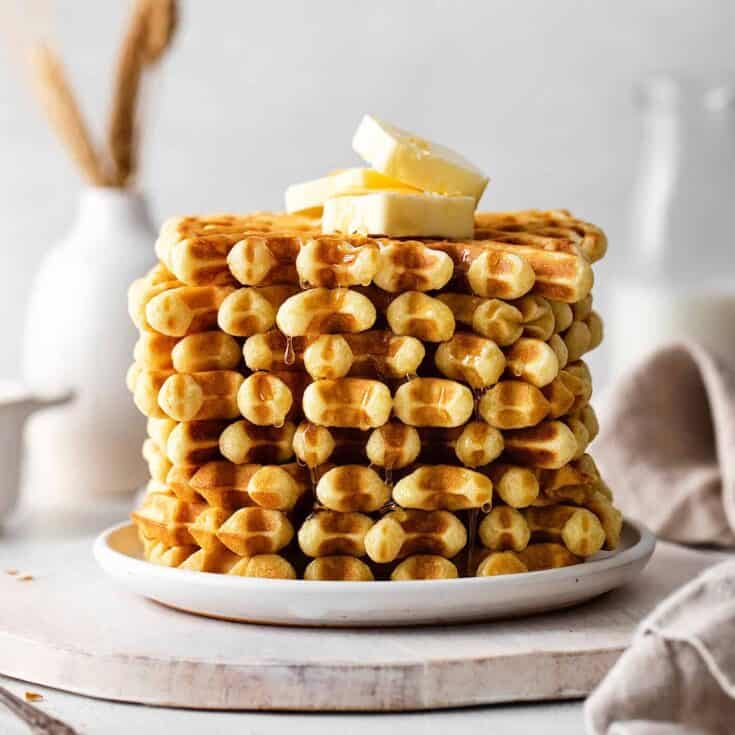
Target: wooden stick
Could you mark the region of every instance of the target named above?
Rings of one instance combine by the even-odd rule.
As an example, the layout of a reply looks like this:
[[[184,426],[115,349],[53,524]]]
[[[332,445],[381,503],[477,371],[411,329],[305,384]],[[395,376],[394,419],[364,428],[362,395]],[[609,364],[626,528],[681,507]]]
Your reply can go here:
[[[144,67],[157,61],[170,43],[174,33],[177,19],[176,4],[173,0],[136,0],[129,26],[123,41],[117,63],[107,138],[111,158],[115,168],[114,181],[117,186],[125,186],[136,172],[138,158],[137,110]]]
[[[40,44],[32,48],[30,59],[38,98],[52,127],[81,170],[88,182],[98,186],[109,185],[90,134],[67,79],[61,60],[49,46]]]
[[[150,65],[155,64],[170,45],[178,24],[178,10],[175,0],[149,0],[149,6],[148,27],[146,47],[146,64]]]

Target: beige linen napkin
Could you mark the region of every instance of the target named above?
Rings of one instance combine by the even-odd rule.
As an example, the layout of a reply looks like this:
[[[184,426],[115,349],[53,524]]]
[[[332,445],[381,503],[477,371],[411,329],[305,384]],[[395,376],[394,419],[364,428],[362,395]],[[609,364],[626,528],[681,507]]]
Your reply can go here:
[[[587,701],[585,711],[588,732],[597,735],[691,735],[702,733],[723,735],[735,733],[735,561],[727,561],[709,569],[668,598],[642,623],[631,645]]]
[[[683,543],[735,546],[735,356],[729,361],[688,341],[661,348],[613,386],[606,396],[601,412],[601,433],[592,451],[603,476],[615,493],[616,505],[628,516],[642,521],[662,538]]]

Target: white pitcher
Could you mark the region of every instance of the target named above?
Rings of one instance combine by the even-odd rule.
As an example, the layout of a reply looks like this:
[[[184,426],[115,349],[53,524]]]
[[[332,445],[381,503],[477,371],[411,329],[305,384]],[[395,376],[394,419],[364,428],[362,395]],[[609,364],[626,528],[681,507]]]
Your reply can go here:
[[[20,384],[1,381],[0,388],[0,449],[0,528],[7,516],[14,508],[18,499],[22,450],[22,431],[27,418],[36,411],[65,403],[71,398],[70,394],[53,397],[46,397],[33,394]]]
[[[44,505],[75,505],[110,494],[131,493],[145,481],[146,473],[141,453],[145,422],[134,406],[125,385],[125,373],[131,362],[136,333],[127,313],[127,288],[133,279],[141,276],[152,264],[152,244],[155,235],[145,200],[137,193],[111,188],[91,188],[83,192],[75,225],[67,237],[46,255],[35,281],[27,318],[23,359],[25,382],[34,390],[49,394],[71,389],[75,396],[68,404],[40,412],[27,421],[24,487],[29,502]]]

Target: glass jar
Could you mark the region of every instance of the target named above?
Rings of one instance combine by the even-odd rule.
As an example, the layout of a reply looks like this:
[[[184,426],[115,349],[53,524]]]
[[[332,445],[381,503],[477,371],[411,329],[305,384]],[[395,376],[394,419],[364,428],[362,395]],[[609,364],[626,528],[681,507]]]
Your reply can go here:
[[[656,77],[639,86],[637,96],[642,122],[642,143],[632,207],[632,224],[629,248],[612,291],[607,330],[614,376],[662,343],[688,337],[735,358],[735,249],[731,243],[729,216],[735,205],[735,85],[731,82],[706,82],[670,77]]]

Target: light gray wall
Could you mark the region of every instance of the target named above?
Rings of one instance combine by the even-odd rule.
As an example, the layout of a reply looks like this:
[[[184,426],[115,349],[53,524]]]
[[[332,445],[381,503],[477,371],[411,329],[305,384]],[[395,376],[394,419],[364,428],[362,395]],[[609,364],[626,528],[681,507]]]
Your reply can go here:
[[[674,67],[705,75],[732,66],[735,4],[727,0],[619,0],[615,2],[562,0],[378,0],[351,2],[340,0],[220,0],[184,2],[182,31],[149,98],[142,187],[150,194],[157,220],[178,212],[279,208],[285,185],[357,162],[349,142],[361,114],[369,111],[459,149],[493,177],[482,204],[487,208],[565,207],[606,227],[611,239],[610,257],[597,273],[602,293],[627,241],[627,199],[635,167],[637,120],[631,97],[632,82],[651,71]],[[45,251],[70,226],[80,185],[76,174],[48,132],[7,54],[0,62],[0,217],[5,231],[0,252],[0,306],[4,325],[0,377],[18,373],[22,316],[32,274]],[[58,0],[53,28],[92,121],[101,129],[110,86],[110,67],[128,4],[120,0]]]

